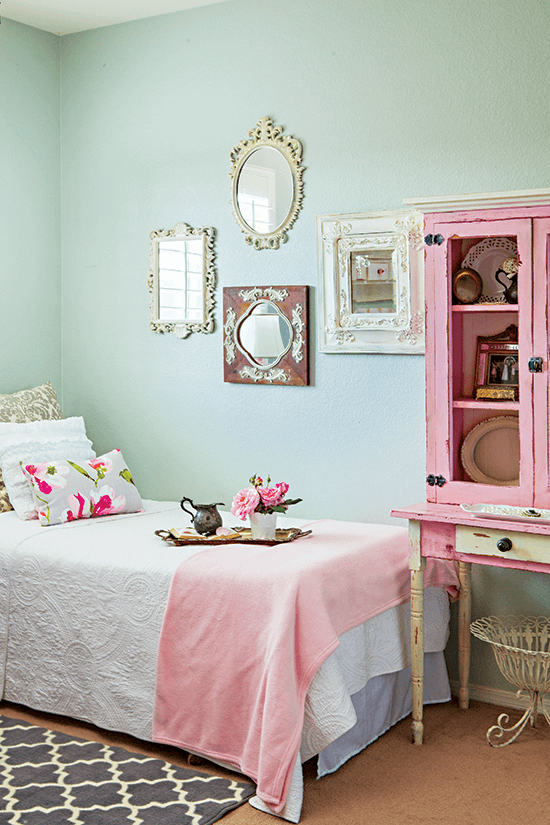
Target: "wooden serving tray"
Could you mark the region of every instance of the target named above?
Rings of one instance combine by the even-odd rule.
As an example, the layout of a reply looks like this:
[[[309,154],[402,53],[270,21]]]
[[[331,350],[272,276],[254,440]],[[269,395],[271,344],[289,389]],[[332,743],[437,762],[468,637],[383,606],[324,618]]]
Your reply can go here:
[[[200,544],[209,545],[216,545],[242,543],[259,544],[271,546],[290,542],[296,539],[310,535],[313,530],[303,531],[298,528],[276,529],[276,539],[253,539],[251,536],[251,529],[243,527],[230,528],[240,535],[238,536],[233,535],[227,536],[221,536],[215,535],[207,537],[190,536],[176,538],[169,530],[157,530],[154,534],[173,546],[180,546]]]

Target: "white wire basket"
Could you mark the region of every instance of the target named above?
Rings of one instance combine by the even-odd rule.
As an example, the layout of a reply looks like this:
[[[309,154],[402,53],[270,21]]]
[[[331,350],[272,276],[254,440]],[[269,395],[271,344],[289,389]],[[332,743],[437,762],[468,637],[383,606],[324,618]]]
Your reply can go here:
[[[498,717],[497,724],[487,730],[487,738],[492,747],[502,747],[513,742],[523,730],[529,720],[533,728],[536,724],[539,706],[550,725],[550,717],[543,705],[542,700],[546,692],[550,691],[550,618],[544,617],[509,616],[501,617],[492,616],[476,620],[470,624],[471,633],[478,638],[491,644],[498,666],[505,678],[518,688],[517,697],[526,692],[529,697],[528,707],[519,721],[511,727],[504,727],[509,721],[509,714],[502,714]],[[503,739],[507,733],[508,737],[505,741],[496,741]]]

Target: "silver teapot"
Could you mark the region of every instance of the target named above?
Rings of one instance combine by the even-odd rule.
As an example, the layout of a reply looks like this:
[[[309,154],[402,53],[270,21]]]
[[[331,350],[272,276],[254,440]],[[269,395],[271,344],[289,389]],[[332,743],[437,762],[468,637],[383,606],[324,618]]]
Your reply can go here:
[[[507,303],[517,304],[518,300],[518,284],[517,284],[519,261],[517,258],[512,257],[503,261],[501,265],[497,270],[495,274],[495,278],[500,285],[504,287],[504,298]],[[508,283],[502,280],[499,276],[500,274],[507,275]]]
[[[223,525],[221,516],[217,510],[217,506],[225,506],[221,502],[205,505],[195,505],[191,499],[187,497],[183,497],[180,503],[181,509],[190,515],[193,526],[197,533],[207,536],[215,534],[217,529]],[[184,502],[188,502],[196,512],[194,514],[184,506]]]

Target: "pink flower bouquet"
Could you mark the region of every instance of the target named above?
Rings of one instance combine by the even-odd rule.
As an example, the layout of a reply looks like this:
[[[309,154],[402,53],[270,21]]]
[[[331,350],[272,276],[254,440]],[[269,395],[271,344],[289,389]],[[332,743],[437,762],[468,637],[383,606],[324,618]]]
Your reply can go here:
[[[301,502],[303,499],[285,499],[289,486],[286,482],[280,482],[270,488],[271,478],[267,478],[266,487],[261,477],[255,475],[249,479],[251,486],[240,491],[235,495],[230,511],[241,520],[245,520],[251,513],[256,512],[262,514],[285,513],[289,506]]]

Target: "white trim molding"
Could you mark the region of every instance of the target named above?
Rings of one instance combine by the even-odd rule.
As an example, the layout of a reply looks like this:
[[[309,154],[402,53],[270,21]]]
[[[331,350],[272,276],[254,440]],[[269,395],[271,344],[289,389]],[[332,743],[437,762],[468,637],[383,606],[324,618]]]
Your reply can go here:
[[[405,198],[402,202],[407,208],[417,210],[424,213],[453,211],[460,210],[470,210],[483,208],[512,206],[516,205],[531,206],[547,205],[550,199],[550,187],[541,189],[522,190],[503,192],[462,194],[415,198]]]
[[[523,694],[518,696],[517,692],[500,689],[476,685],[469,683],[469,698],[475,700],[500,707],[523,711],[527,708],[529,701],[528,697],[524,695],[525,691],[519,692]],[[458,697],[459,688],[459,684],[458,680],[450,680],[451,694]],[[543,714],[542,703],[550,715],[550,701],[545,699],[543,703],[539,702],[538,712]]]

